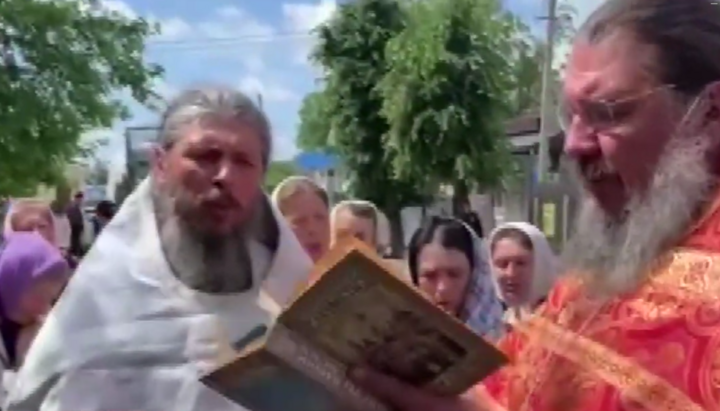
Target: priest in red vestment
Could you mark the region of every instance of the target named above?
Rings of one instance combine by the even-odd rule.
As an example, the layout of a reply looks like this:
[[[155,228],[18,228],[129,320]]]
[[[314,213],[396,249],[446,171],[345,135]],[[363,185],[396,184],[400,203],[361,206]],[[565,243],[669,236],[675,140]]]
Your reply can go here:
[[[534,317],[518,325],[499,345],[513,361],[460,398],[441,398],[368,370],[356,370],[354,377],[371,391],[402,411],[720,411],[720,160],[720,4],[710,0],[607,0],[595,11],[580,29],[568,58],[562,92],[561,121],[566,133],[565,153],[583,181],[584,197],[573,237],[564,252],[569,271]]]

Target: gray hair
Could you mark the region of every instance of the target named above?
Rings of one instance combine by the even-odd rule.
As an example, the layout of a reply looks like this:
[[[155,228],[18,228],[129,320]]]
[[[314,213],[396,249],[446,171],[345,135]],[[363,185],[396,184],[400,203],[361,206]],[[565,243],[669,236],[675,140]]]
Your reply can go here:
[[[268,166],[272,150],[272,137],[270,124],[266,116],[253,100],[243,93],[232,88],[219,86],[210,86],[191,89],[184,91],[170,102],[162,117],[159,133],[159,142],[166,148],[171,148],[183,135],[184,128],[210,116],[218,116],[230,118],[251,126],[259,135],[263,148],[262,157],[264,168]]]
[[[694,96],[712,82],[720,80],[720,4],[715,0],[607,0],[592,14],[579,30],[578,38],[593,43],[599,42],[620,30],[626,30],[642,42],[655,46],[658,60],[654,62],[652,69],[658,73],[658,78],[663,84],[672,85],[676,91],[686,96]]]

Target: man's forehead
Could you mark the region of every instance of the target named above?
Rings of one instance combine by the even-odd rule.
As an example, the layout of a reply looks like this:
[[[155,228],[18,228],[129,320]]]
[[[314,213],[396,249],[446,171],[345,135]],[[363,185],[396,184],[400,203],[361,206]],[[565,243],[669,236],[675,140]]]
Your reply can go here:
[[[652,81],[651,73],[647,69],[652,60],[652,48],[648,46],[641,46],[636,42],[630,39],[614,36],[593,44],[580,40],[575,43],[569,56],[564,79],[564,93],[572,98],[583,98],[594,97],[602,99],[612,99],[645,89]]]
[[[231,146],[235,147],[237,143],[245,142],[253,137],[259,140],[259,135],[253,127],[243,122],[237,120],[220,117],[207,117],[189,124],[185,129],[181,140],[191,145],[202,144],[216,145],[222,143],[232,143]]]

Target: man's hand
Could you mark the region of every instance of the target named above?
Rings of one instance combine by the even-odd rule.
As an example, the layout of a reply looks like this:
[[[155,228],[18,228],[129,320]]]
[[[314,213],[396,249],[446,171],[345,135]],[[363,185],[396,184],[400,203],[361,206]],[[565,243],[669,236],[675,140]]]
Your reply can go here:
[[[483,405],[481,400],[474,395],[469,395],[452,398],[440,397],[427,393],[403,383],[391,377],[366,369],[354,369],[350,374],[351,379],[370,393],[399,411],[495,411]]]

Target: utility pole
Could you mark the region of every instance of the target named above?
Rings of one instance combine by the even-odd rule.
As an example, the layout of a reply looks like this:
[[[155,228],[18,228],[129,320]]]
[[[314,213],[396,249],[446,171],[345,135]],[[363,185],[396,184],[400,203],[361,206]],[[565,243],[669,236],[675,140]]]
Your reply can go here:
[[[258,107],[262,112],[263,108],[263,98],[261,93],[258,93],[257,96],[257,101]]]
[[[547,16],[543,19],[547,20],[546,42],[545,46],[542,82],[540,121],[539,149],[537,167],[537,175],[540,182],[547,181],[547,173],[549,162],[548,144],[550,129],[555,111],[553,106],[554,104],[552,97],[553,91],[553,61],[557,20],[557,0],[547,0]]]

